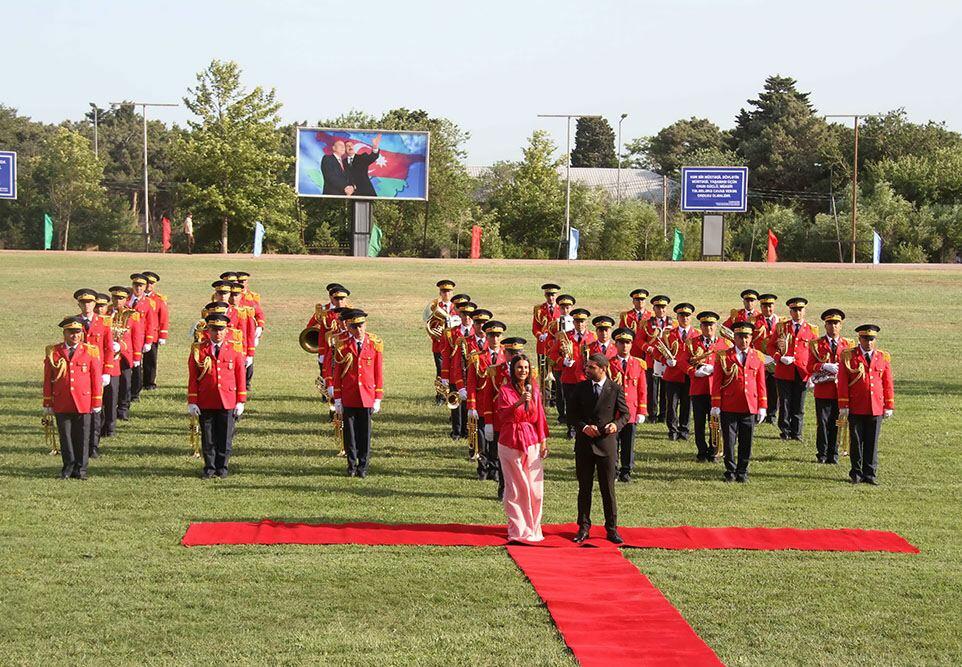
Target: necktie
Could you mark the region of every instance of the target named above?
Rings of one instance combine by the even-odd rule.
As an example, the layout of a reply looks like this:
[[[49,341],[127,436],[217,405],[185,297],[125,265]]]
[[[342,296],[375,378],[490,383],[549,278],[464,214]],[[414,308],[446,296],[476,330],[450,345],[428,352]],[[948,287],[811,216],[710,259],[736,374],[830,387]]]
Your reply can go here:
[[[797,321],[794,326],[794,333],[797,337],[799,331],[800,325],[799,321],[798,323]]]
[[[497,354],[495,351],[491,351],[491,357],[490,355],[491,360],[491,364],[496,364]]]
[[[214,356],[215,358],[219,358],[219,354],[220,346],[219,344],[215,344],[214,347]]]
[[[72,359],[74,355],[76,348],[74,347],[68,347],[68,359]]]
[[[834,358],[836,352],[837,344],[835,340],[830,338],[830,342],[831,350],[833,358]]]
[[[681,332],[681,340],[684,342],[686,340],[687,336],[687,331],[686,329],[682,329]]]
[[[593,391],[595,399],[599,398],[601,391],[601,384],[597,383],[594,383],[593,387]]]
[[[357,340],[356,344],[357,354],[360,355],[363,344],[363,340]]]
[[[608,344],[601,344],[601,348],[602,354],[604,354],[606,353],[607,345]]]

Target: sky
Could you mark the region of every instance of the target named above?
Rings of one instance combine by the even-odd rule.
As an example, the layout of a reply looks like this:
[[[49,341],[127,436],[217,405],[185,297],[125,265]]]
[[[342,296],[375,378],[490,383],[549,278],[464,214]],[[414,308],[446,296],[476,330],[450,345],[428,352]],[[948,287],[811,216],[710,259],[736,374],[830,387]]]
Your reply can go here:
[[[622,141],[648,135],[683,117],[706,117],[725,129],[732,127],[736,113],[761,90],[765,78],[775,73],[794,77],[820,113],[876,113],[904,107],[913,121],[942,120],[952,129],[962,130],[962,91],[956,69],[962,58],[962,3],[948,0],[903,2],[699,0],[611,1],[528,0],[367,2],[204,0],[185,2],[11,0],[0,3],[0,42],[6,55],[0,70],[0,103],[44,123],[81,118],[92,101],[103,107],[113,100],[180,102],[211,59],[236,60],[243,69],[243,84],[276,89],[284,120],[316,122],[355,109],[376,114],[402,105],[449,118],[469,133],[467,164],[480,165],[517,158],[533,130],[547,129],[562,149],[565,141],[565,120],[537,118],[544,113],[602,114],[616,127],[623,112]],[[149,116],[183,125],[191,114],[183,106],[150,111]]]

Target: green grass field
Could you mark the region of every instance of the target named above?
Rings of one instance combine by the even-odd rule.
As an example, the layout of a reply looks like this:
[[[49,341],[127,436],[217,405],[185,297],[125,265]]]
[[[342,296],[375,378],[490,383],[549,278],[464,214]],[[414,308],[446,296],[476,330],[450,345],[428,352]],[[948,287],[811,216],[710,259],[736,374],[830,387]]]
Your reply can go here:
[[[618,487],[621,525],[856,527],[897,531],[922,549],[921,555],[804,553],[627,551],[628,556],[664,593],[727,664],[962,664],[962,465],[962,384],[957,353],[962,271],[949,267],[854,267],[717,264],[491,262],[158,256],[0,252],[0,528],[0,664],[237,663],[431,665],[574,665],[539,598],[502,549],[315,546],[184,548],[178,543],[190,521],[270,518],[322,522],[502,522],[493,482],[476,482],[463,445],[447,439],[446,412],[433,405],[433,368],[420,316],[438,278],[449,277],[518,333],[530,336],[530,313],[543,281],[558,281],[595,314],[623,309],[629,289],[638,286],[723,312],[739,305],[738,292],[747,287],[810,298],[810,320],[829,305],[847,312],[846,335],[863,320],[881,324],[880,347],[892,352],[896,377],[896,416],[883,427],[879,487],[847,485],[847,468],[814,464],[814,406],[809,396],[805,444],[780,442],[774,426],[759,427],[749,485],[723,485],[720,467],[695,464],[693,443],[669,443],[663,425],[645,425],[639,434],[636,484]],[[59,339],[58,320],[74,311],[73,289],[125,283],[130,271],[157,270],[172,309],[170,342],[161,353],[158,391],[145,395],[82,482],[56,480],[60,458],[47,455],[39,428],[43,346]],[[201,482],[199,462],[188,457],[185,403],[187,335],[216,275],[229,268],[250,270],[269,320],[257,357],[255,385],[237,437],[230,479]],[[345,479],[314,385],[316,361],[297,347],[297,336],[327,283],[337,280],[351,287],[352,301],[370,311],[369,328],[386,339],[386,400],[376,423],[370,477]],[[575,517],[576,486],[570,445],[555,438],[547,469],[545,522],[568,522]]]

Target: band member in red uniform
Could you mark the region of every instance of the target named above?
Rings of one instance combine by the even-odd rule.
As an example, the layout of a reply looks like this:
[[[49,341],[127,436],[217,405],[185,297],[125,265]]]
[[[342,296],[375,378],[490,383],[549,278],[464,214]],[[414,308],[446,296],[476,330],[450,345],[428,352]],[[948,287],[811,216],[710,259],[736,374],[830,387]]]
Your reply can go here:
[[[500,321],[492,319],[482,326],[486,340],[484,349],[475,350],[469,356],[466,389],[469,410],[474,410],[478,416],[479,435],[483,436],[479,445],[480,454],[477,466],[477,475],[479,480],[492,480],[501,483],[500,464],[498,458],[498,426],[494,403],[498,390],[498,369],[505,364],[506,355],[501,346],[501,339],[507,325]]]
[[[431,351],[433,356],[436,372],[436,377],[441,377],[442,369],[443,349],[442,336],[443,330],[447,328],[449,319],[456,314],[455,306],[452,301],[453,290],[456,285],[454,281],[445,279],[437,281],[438,295],[425,309],[425,319],[427,331],[431,342]],[[441,405],[443,398],[437,393],[435,399],[436,405]],[[464,301],[470,301],[467,297]]]
[[[594,334],[587,331],[587,323],[591,313],[585,308],[576,308],[570,312],[574,327],[570,332],[562,333],[550,350],[555,369],[560,369],[560,381],[565,404],[577,385],[585,380],[584,368],[592,345],[596,340]],[[575,438],[575,429],[573,424],[568,424],[567,435],[568,440]]]
[[[632,343],[635,335],[632,329],[620,326],[613,334],[617,352],[615,357],[610,360],[609,374],[613,381],[622,388],[629,410],[629,421],[618,434],[619,461],[618,480],[623,483],[630,483],[634,462],[634,444],[636,425],[644,423],[647,413],[647,385],[645,376],[646,364],[641,358],[631,356]]]
[[[570,313],[576,302],[575,296],[567,294],[561,294],[555,299],[559,309],[557,318],[547,323],[542,335],[546,335],[544,340],[545,360],[545,370],[551,373],[551,384],[553,388],[553,394],[547,402],[549,406],[553,405],[557,408],[558,424],[566,424],[566,410],[561,379],[563,368],[555,365],[554,356],[554,349],[558,341],[562,339],[574,326]]]
[[[341,313],[341,318],[347,326],[350,336],[342,341],[338,347],[332,350],[335,411],[343,416],[344,444],[347,460],[347,475],[363,478],[367,475],[370,457],[372,415],[380,412],[384,393],[383,382],[383,343],[380,338],[366,331],[367,313],[359,309],[351,309]]]
[[[742,291],[740,295],[743,301],[743,309],[732,309],[729,317],[722,325],[731,329],[734,324],[740,322],[748,322],[754,324],[755,320],[759,313],[756,307],[758,303],[759,293],[753,289],[747,289]]]
[[[320,331],[318,338],[318,363],[321,377],[324,377],[325,359],[330,350],[328,343],[329,333],[338,327],[338,312],[347,306],[347,298],[350,294],[350,290],[338,283],[329,283],[326,287],[330,301],[326,304],[317,303],[313,314],[306,324],[305,328],[319,327]],[[333,386],[327,385],[328,395],[325,399],[333,400]]]
[[[595,333],[596,339],[591,345],[589,349],[589,356],[596,353],[601,354],[610,360],[614,358],[617,354],[617,349],[616,345],[612,339],[612,327],[614,327],[615,321],[612,317],[601,315],[592,319],[592,323],[595,328]]]
[[[74,292],[73,297],[77,300],[80,311],[79,317],[84,328],[84,342],[97,348],[102,366],[102,386],[109,386],[113,355],[111,334],[109,326],[96,311],[98,294],[96,290],[85,288]],[[90,420],[88,452],[89,458],[99,458],[100,433],[102,426],[102,410],[91,414]]]
[[[255,335],[255,347],[259,344],[259,340],[263,332],[266,320],[263,309],[260,294],[251,290],[249,286],[250,273],[245,271],[238,271],[236,274],[237,281],[242,285],[243,290],[239,304],[242,306],[253,308],[255,315],[256,328]]]
[[[631,291],[630,296],[632,300],[632,309],[621,313],[620,318],[619,327],[631,329],[633,332],[637,332],[639,323],[642,323],[651,316],[651,312],[645,308],[645,302],[649,295],[648,290],[640,288]]]
[[[466,358],[461,354],[463,340],[471,337],[473,329],[473,314],[477,308],[476,304],[470,301],[464,301],[456,305],[458,316],[449,321],[450,326],[445,329],[442,335],[442,368],[441,375],[442,385],[446,391],[451,390],[451,375],[463,374],[461,369],[453,371],[452,366],[456,363],[460,363]],[[450,410],[450,419],[451,427],[450,436],[452,440],[464,439],[468,437],[467,428],[467,421],[468,411],[466,402],[462,399],[455,408]]]
[[[227,478],[236,420],[243,414],[246,398],[245,355],[242,346],[227,340],[228,317],[220,314],[211,314],[206,317],[207,338],[192,344],[188,360],[188,413],[199,420],[204,461],[202,479],[208,479],[216,475],[221,478]]]
[[[156,284],[161,279],[157,273],[150,271],[141,272],[147,279],[147,285],[145,293],[145,297],[152,300],[157,316],[157,336],[156,343],[146,355],[143,360],[143,373],[144,377],[143,388],[147,390],[157,389],[156,380],[159,352],[159,348],[166,344],[169,326],[169,311],[166,297],[156,291]]]
[[[759,296],[759,307],[761,312],[757,315],[754,322],[756,331],[752,346],[762,352],[766,359],[766,385],[769,403],[774,406],[778,406],[777,399],[778,393],[775,372],[775,363],[768,350],[769,339],[774,335],[779,318],[775,312],[775,305],[778,298],[776,294],[766,293]],[[775,423],[777,410],[772,410],[767,414],[765,422],[771,424]]]
[[[714,462],[717,455],[716,449],[706,438],[706,428],[711,408],[711,397],[716,387],[713,373],[716,352],[728,349],[731,345],[727,340],[718,337],[716,332],[719,315],[712,311],[702,311],[697,314],[700,325],[700,336],[689,337],[686,343],[685,359],[690,380],[689,394],[691,399],[694,422],[695,439],[697,452],[696,462]]]
[[[101,412],[102,406],[102,367],[99,348],[95,345],[83,343],[84,324],[79,316],[64,318],[59,325],[62,329],[63,343],[47,346],[45,353],[43,385],[43,409],[45,414],[53,414],[56,420],[62,458],[61,479],[73,478],[86,480],[89,449],[89,433],[91,426],[91,415]]]
[[[149,354],[157,343],[159,332],[159,321],[155,302],[147,296],[146,291],[148,282],[147,277],[140,273],[135,273],[130,275],[132,287],[132,294],[127,304],[139,313],[143,332],[143,340],[139,355],[142,363],[144,355]],[[132,372],[131,387],[131,401],[139,400],[140,393],[144,385],[144,372],[143,365],[141,362]]]
[[[668,428],[668,438],[672,441],[688,439],[690,431],[690,414],[691,410],[690,391],[690,378],[688,374],[687,349],[687,339],[694,334],[690,323],[695,307],[689,303],[679,303],[673,309],[676,315],[677,326],[668,331],[663,340],[671,356],[660,355],[659,360],[666,365],[662,380],[665,396],[665,421]]]
[[[732,349],[716,352],[713,373],[713,389],[711,415],[720,417],[722,438],[724,443],[725,481],[747,482],[755,424],[764,420],[767,410],[767,397],[763,354],[750,347],[754,332],[754,326],[750,321],[733,323],[735,345]]]
[[[653,311],[650,317],[638,323],[635,330],[636,334],[632,354],[644,359],[648,368],[646,372],[647,392],[650,413],[649,418],[652,423],[658,423],[664,418],[666,410],[666,396],[663,390],[662,379],[665,367],[655,344],[655,338],[663,335],[672,328],[673,324],[671,317],[667,315],[667,308],[672,299],[664,295],[655,295],[650,301]]]
[[[818,337],[818,328],[805,321],[805,310],[807,299],[800,297],[793,297],[786,302],[790,310],[791,319],[777,325],[775,334],[769,338],[768,353],[776,362],[775,375],[778,385],[778,422],[781,439],[801,441],[803,426],[805,399],[807,391],[809,351],[810,342]]]
[[[106,413],[104,421],[102,435],[109,436],[115,432],[116,420],[127,420],[130,406],[131,375],[135,366],[140,364],[140,353],[143,343],[143,332],[140,320],[140,314],[126,305],[131,293],[130,288],[120,285],[110,287],[111,304],[107,312],[112,327],[116,327],[120,333],[113,342],[112,347],[113,361],[111,375],[111,389],[114,405],[110,407],[106,405],[107,395],[106,387],[104,394]]]
[[[889,353],[876,348],[876,338],[881,328],[874,324],[862,324],[855,329],[859,336],[859,345],[843,351],[838,376],[838,398],[840,418],[848,421],[850,440],[850,480],[853,484],[861,482],[877,485],[878,443],[882,421],[894,415],[894,384]]]
[[[532,333],[535,338],[539,372],[545,374],[551,370],[546,356],[552,343],[549,329],[549,325],[561,316],[561,310],[557,303],[557,296],[561,288],[557,283],[546,283],[541,285],[545,300],[540,304],[533,306]],[[552,397],[551,403],[555,403]]]
[[[816,445],[816,459],[818,463],[837,464],[839,455],[838,448],[838,396],[837,383],[839,364],[842,352],[849,347],[849,343],[840,334],[845,315],[840,309],[832,308],[824,311],[821,315],[825,330],[825,335],[810,342],[810,352],[808,364],[808,370],[815,400],[817,426]]]

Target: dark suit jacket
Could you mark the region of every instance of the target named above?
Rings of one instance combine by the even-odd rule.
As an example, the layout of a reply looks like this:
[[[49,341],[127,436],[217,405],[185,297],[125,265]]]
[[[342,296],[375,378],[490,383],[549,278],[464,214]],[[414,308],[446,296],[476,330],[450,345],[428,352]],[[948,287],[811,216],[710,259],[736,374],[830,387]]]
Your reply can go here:
[[[323,176],[324,182],[323,194],[346,196],[345,189],[350,184],[350,175],[348,171],[340,166],[338,158],[332,154],[323,156],[321,162],[321,171]]]
[[[596,402],[594,395],[592,382],[588,380],[578,383],[572,392],[570,402],[566,405],[568,422],[576,430],[575,443],[576,449],[590,447],[597,456],[615,456],[617,452],[617,433],[610,435],[604,435],[603,428],[607,423],[615,423],[618,432],[629,422],[630,414],[622,387],[608,378]],[[599,438],[591,438],[582,432],[587,425],[596,425],[601,433]]]
[[[379,152],[375,152],[362,154],[355,154],[349,166],[349,171],[351,183],[356,187],[355,196],[375,197],[376,193],[368,173],[369,168],[379,157]]]

